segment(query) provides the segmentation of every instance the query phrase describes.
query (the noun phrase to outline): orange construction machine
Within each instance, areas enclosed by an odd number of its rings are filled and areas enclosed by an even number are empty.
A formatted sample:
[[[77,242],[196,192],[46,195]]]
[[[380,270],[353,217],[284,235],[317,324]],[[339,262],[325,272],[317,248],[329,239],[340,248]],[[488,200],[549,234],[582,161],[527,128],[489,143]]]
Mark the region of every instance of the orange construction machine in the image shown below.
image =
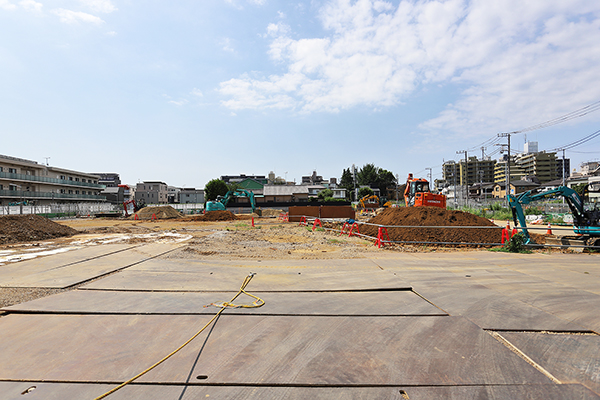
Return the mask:
[[[430,193],[429,183],[426,179],[418,178],[413,178],[413,174],[409,173],[404,194],[406,206],[412,206],[416,207],[423,206],[431,206],[435,207],[446,208],[446,196],[439,194]]]

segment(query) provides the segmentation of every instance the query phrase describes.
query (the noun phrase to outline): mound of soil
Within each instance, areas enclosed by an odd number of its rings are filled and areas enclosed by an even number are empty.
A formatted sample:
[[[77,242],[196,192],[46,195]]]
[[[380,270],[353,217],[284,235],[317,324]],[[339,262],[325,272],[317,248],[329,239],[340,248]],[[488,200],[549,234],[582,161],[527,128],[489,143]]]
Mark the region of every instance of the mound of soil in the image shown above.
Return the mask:
[[[262,216],[265,217],[278,217],[282,212],[283,214],[283,210],[279,209],[262,209]]]
[[[36,215],[6,215],[0,217],[0,244],[7,244],[31,241],[46,240],[61,237],[66,237],[74,235],[78,233],[76,229],[61,225],[44,217]]]
[[[181,218],[182,214],[170,206],[155,206],[151,207],[145,207],[138,211],[134,216],[129,218],[134,219],[136,214],[138,217],[138,219],[151,219],[155,214],[157,219],[164,219]]]
[[[197,215],[189,218],[189,220],[198,221],[229,221],[237,219],[236,215],[229,211],[223,211],[219,210],[217,211],[210,211],[205,214],[201,215]]]
[[[501,242],[502,230],[499,226],[495,229],[483,228],[469,228],[465,229],[455,228],[443,228],[441,227],[480,226],[497,227],[494,223],[484,218],[472,214],[459,211],[442,209],[437,207],[403,207],[399,208],[388,208],[367,222],[373,224],[386,226],[391,241],[414,242],[460,243],[488,244]],[[361,233],[373,237],[377,237],[379,227],[368,225],[360,225]],[[411,228],[394,228],[388,226],[411,226]],[[435,227],[439,226],[441,228],[416,228],[420,226]]]

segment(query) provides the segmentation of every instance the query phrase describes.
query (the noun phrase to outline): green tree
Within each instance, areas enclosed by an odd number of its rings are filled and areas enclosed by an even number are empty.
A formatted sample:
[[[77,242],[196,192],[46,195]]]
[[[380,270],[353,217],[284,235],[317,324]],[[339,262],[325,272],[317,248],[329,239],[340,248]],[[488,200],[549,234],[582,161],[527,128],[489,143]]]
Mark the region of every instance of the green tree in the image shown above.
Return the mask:
[[[357,174],[357,180],[358,185],[376,185],[378,181],[379,168],[372,164],[366,164],[361,168]]]
[[[325,189],[321,191],[320,191],[318,195],[318,198],[323,201],[325,198],[334,196],[333,195],[333,191],[330,189]]]
[[[341,177],[339,186],[342,188],[346,189],[346,198],[348,199],[352,199],[353,192],[354,188],[354,180],[349,167],[348,169],[344,169],[343,172],[342,177]]]
[[[231,182],[226,184],[229,191],[235,191],[239,189],[243,189],[243,188],[239,183],[235,182]]]
[[[222,196],[226,195],[228,191],[228,187],[226,183],[222,180],[218,179],[213,179],[206,184],[205,189],[205,196],[207,201],[215,200],[218,196]]]
[[[584,183],[579,183],[581,184],[576,184],[572,186],[572,189],[576,191],[579,195],[579,196],[583,198],[584,196],[584,191],[586,184]]]
[[[358,199],[360,199],[366,196],[370,196],[374,194],[373,190],[368,187],[361,187],[358,192]]]
[[[397,181],[393,173],[384,169],[379,169],[376,184],[380,191],[381,196],[387,196],[387,189],[396,187]]]

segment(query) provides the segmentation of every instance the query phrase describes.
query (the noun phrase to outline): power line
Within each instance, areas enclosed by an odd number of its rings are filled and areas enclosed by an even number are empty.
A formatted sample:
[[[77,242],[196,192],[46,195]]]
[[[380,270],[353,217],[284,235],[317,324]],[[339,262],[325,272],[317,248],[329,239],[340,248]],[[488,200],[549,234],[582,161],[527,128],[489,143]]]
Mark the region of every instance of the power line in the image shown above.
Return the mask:
[[[583,138],[563,146],[550,150],[551,151],[558,151],[567,150],[581,145],[599,136],[600,136],[600,130],[597,131]]]
[[[600,101],[598,101],[575,111],[569,113],[557,118],[535,125],[529,127],[512,133],[521,133],[541,129],[562,123],[577,118],[584,116],[592,112],[596,111],[600,109]]]
[[[596,102],[579,109],[566,114],[557,118],[519,130],[509,133],[514,134],[523,133],[535,130],[541,129],[559,124],[577,118],[584,116],[595,111],[600,110],[600,101]],[[472,151],[483,146],[490,146],[496,143],[500,140],[498,136],[494,136],[485,141],[481,144],[477,146],[468,149],[468,151]]]

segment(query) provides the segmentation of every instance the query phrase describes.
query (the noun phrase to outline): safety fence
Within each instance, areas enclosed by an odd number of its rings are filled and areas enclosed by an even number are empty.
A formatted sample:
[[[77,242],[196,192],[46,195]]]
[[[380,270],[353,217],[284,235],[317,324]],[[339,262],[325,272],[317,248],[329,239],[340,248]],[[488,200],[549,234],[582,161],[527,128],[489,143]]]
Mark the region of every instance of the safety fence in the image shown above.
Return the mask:
[[[309,215],[289,215],[289,213],[281,213],[277,219],[286,222],[297,222],[299,226],[312,227],[312,231],[321,230],[334,233],[338,236],[345,235],[349,237],[355,236],[374,241],[374,245],[380,248],[391,244],[453,246],[468,246],[489,247],[504,246],[515,233],[526,229],[522,227],[506,228],[499,226],[420,226],[398,225],[379,225],[352,219],[320,218]],[[478,242],[436,241],[424,240],[418,241],[396,240],[390,240],[389,230],[394,228],[415,229],[444,229],[469,230],[473,229],[502,230],[501,242]],[[600,250],[598,245],[593,246],[582,244],[543,244],[529,243],[524,247],[531,248],[544,248],[587,249]],[[525,228],[529,231],[536,230],[544,230],[546,234],[553,234],[553,231],[568,231],[573,232],[573,227],[552,227],[548,224],[548,227],[535,226]],[[371,226],[377,228],[377,237],[361,233],[361,226]]]
[[[89,216],[101,213],[115,212],[124,210],[116,205],[104,203],[72,203],[68,204],[31,205],[0,206],[0,215],[16,215],[35,214],[50,218],[67,218]]]

